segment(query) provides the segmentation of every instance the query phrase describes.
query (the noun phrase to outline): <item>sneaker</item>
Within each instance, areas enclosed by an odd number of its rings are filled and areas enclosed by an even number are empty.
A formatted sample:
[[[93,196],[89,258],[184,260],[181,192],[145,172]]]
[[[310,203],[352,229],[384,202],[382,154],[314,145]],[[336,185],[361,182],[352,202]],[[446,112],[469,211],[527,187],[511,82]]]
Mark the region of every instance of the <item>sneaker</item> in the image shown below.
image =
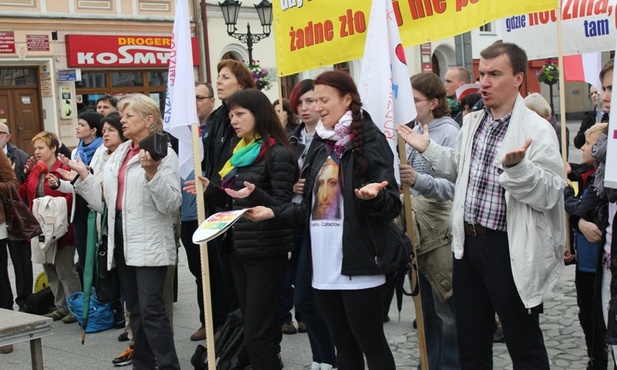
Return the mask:
[[[78,321],[76,317],[70,313],[68,314],[62,318],[62,322],[66,324],[69,324],[74,323]]]
[[[53,321],[57,321],[63,319],[68,314],[63,314],[57,309],[53,309],[53,310],[42,316],[48,317],[53,319]]]
[[[7,354],[13,352],[14,348],[12,344],[10,345],[0,346],[0,354]]]
[[[128,331],[125,330],[125,331],[117,337],[118,341],[121,342],[127,341],[129,340],[128,335]]]
[[[134,347],[133,346],[129,346],[121,355],[117,357],[112,360],[113,365],[118,367],[130,365],[132,364],[132,359],[134,351]]]
[[[193,341],[198,341],[206,339],[206,335],[205,326],[201,326],[197,331],[190,336],[190,340]]]
[[[281,330],[283,334],[295,334],[297,333],[297,329],[296,328],[293,324],[293,322],[287,322],[281,325]]]
[[[307,331],[307,329],[305,323],[302,321],[298,321],[298,332],[301,333],[306,333]]]

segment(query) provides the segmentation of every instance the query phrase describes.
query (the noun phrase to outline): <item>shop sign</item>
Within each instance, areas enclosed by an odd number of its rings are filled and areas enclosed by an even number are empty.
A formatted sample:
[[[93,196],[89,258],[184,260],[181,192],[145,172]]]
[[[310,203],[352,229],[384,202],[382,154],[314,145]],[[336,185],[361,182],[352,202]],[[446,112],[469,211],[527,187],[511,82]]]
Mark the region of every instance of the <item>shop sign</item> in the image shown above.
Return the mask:
[[[26,35],[27,45],[27,51],[49,51],[50,49],[49,39],[49,35]]]
[[[14,32],[10,31],[0,31],[0,54],[11,54],[15,53],[15,43]]]
[[[61,82],[68,82],[81,81],[81,69],[77,68],[72,68],[74,69],[59,69],[58,72],[58,81]]]
[[[69,67],[168,67],[171,51],[172,37],[162,36],[111,36],[89,35],[66,35],[66,44],[67,63]],[[197,38],[192,36],[193,66],[199,66],[199,58]]]

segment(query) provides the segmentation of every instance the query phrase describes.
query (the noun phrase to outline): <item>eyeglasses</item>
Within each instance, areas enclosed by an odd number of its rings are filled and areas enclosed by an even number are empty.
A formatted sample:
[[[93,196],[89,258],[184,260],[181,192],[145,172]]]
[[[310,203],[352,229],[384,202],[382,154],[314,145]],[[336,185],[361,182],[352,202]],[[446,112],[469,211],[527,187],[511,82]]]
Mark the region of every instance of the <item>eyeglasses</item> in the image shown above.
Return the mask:
[[[196,97],[195,97],[197,101],[203,101],[205,99],[210,99],[214,97],[212,96],[206,96],[196,95]]]
[[[415,99],[414,97],[414,103],[418,103],[424,101],[433,100],[428,98],[424,99]]]

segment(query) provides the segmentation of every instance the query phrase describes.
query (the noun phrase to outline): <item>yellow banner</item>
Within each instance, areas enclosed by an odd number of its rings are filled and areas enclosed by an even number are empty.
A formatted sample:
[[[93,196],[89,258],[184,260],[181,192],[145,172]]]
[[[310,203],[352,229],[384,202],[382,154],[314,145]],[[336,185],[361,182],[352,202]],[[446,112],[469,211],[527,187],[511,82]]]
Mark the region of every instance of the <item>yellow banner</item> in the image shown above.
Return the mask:
[[[363,54],[370,9],[372,0],[274,0],[273,5],[274,18],[273,25],[276,42],[277,74],[282,76],[360,58]],[[557,7],[557,0],[391,0],[392,2],[403,45],[407,47],[437,40],[463,33],[500,18],[532,12],[546,11]]]

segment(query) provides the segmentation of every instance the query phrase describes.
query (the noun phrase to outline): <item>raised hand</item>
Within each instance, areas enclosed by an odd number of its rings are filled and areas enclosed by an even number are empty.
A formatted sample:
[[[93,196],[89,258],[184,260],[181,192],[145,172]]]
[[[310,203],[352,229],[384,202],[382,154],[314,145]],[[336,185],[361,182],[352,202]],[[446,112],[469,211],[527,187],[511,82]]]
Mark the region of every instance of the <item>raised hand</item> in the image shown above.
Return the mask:
[[[65,156],[59,153],[58,157],[62,163],[66,166],[68,166],[71,170],[76,172],[84,181],[90,172],[87,166],[86,166],[78,155],[76,161],[71,160]],[[61,170],[65,172],[64,173],[59,170],[58,172],[67,180],[72,180],[71,176],[69,171]],[[66,173],[69,175],[65,176],[65,174]]]
[[[507,167],[511,167],[517,165],[525,156],[526,151],[530,146],[533,140],[530,138],[528,138],[523,145],[505,154],[503,161],[502,159],[502,164]]]
[[[31,172],[32,168],[36,165],[36,161],[34,157],[32,156],[30,157],[29,157],[24,165],[23,173],[27,176]]]
[[[196,180],[188,180],[183,184],[185,185],[183,189],[186,192],[190,194],[196,195],[197,194],[196,189]],[[203,190],[205,191],[210,183],[209,179],[206,178],[202,176],[198,176],[197,178],[202,182],[203,186]]]
[[[240,199],[248,197],[255,189],[255,185],[251,183],[245,181],[243,184],[245,186],[244,188],[239,190],[235,190],[227,188],[224,189],[227,194],[234,198],[240,198]]]
[[[359,199],[366,200],[370,200],[375,198],[383,188],[384,189],[388,184],[387,180],[380,183],[371,183],[366,185],[359,189],[354,190],[355,194]]]
[[[420,153],[423,153],[428,147],[430,143],[430,137],[428,131],[428,125],[423,123],[423,133],[421,134],[414,132],[411,128],[403,124],[401,124],[394,127],[397,132],[405,141],[409,145]]]
[[[50,187],[50,188],[55,189],[59,188],[60,182],[56,176],[52,174],[47,174],[45,177],[47,180]]]

